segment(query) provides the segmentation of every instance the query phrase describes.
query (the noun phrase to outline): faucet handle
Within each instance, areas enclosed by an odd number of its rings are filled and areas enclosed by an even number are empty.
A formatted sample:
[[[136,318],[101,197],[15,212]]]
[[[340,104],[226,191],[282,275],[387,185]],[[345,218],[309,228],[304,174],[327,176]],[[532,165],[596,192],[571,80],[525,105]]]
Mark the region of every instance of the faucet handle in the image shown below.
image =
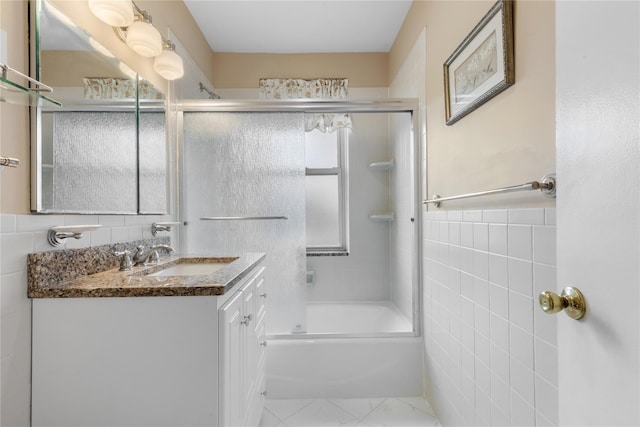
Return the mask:
[[[154,249],[153,251],[152,249],[149,255],[149,262],[153,264],[157,264],[159,261],[159,254],[157,249]]]
[[[126,250],[120,251],[115,251],[115,255],[119,257],[120,257],[120,266],[119,270],[122,271],[127,271],[132,269],[133,265],[133,263],[131,257],[131,253],[130,251],[125,249]]]

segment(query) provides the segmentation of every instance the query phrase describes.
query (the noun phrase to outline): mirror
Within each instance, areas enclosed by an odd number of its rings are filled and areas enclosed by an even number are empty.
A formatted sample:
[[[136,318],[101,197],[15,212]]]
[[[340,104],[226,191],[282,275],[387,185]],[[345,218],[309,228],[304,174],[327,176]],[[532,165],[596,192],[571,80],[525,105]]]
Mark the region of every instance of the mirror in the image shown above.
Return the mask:
[[[32,188],[32,211],[42,213],[111,214],[162,214],[167,212],[167,145],[164,95],[105,49],[46,0],[35,0],[35,48],[36,78],[54,89],[52,97],[62,103],[62,108],[35,107],[33,151],[35,169]]]
[[[138,213],[143,214],[166,213],[168,204],[167,177],[167,165],[168,161],[166,143],[166,118],[164,97],[159,97],[160,93],[152,86],[145,81],[140,81],[138,113],[138,148],[139,156]]]

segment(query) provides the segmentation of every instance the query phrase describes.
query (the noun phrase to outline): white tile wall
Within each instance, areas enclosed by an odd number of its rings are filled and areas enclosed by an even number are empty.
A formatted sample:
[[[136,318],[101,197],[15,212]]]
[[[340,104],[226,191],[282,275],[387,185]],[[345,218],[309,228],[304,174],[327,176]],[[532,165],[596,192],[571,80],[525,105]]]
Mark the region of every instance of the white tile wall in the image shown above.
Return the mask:
[[[27,253],[56,250],[47,243],[46,237],[48,228],[57,225],[86,224],[101,224],[102,228],[88,233],[80,240],[70,239],[60,249],[93,246],[151,237],[151,223],[158,221],[172,221],[172,216],[126,216],[114,215],[102,216],[58,215],[13,215],[1,214],[0,219],[0,343],[1,413],[0,425],[14,427],[30,425],[31,302],[27,297]],[[171,232],[172,241],[176,241],[176,231]]]
[[[391,249],[390,223],[367,220],[369,214],[389,211],[389,176],[387,172],[373,171],[367,167],[370,162],[389,159],[389,125],[376,114],[358,114],[353,116],[353,132],[349,142],[349,177],[350,252],[349,256],[332,257],[306,257],[307,270],[314,271],[314,285],[307,287],[307,300],[313,302],[356,301],[378,301],[390,299],[391,266],[389,261]],[[382,98],[383,92],[371,89],[370,94]],[[370,191],[357,191],[365,187]]]
[[[556,316],[545,315],[538,307],[537,295],[544,290],[555,290],[555,209],[527,209],[472,211],[433,211],[426,213],[424,223],[424,311],[427,382],[427,394],[443,426],[468,425],[558,426],[558,416]]]

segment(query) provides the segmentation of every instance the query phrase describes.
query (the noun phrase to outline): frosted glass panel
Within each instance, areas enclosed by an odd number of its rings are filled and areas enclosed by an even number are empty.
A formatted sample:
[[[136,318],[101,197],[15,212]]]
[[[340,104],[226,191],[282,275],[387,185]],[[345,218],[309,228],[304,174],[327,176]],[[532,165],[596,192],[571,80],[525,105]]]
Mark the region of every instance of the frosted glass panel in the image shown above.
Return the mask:
[[[85,213],[93,212],[110,213],[137,213],[137,164],[136,141],[136,118],[134,112],[55,112],[53,116],[53,182],[52,191],[53,209],[58,212],[68,212]]]
[[[318,130],[305,133],[306,155],[306,167],[311,168],[332,168],[338,166],[338,152],[337,133],[324,133]]]
[[[266,253],[268,300],[267,334],[279,334],[306,329],[306,291],[305,280],[306,264],[304,202],[304,123],[302,114],[256,113],[184,113],[183,216],[187,224],[184,245],[186,252],[195,254],[234,255],[254,251]],[[199,218],[211,216],[286,216],[289,220],[204,221]]]
[[[167,212],[167,147],[165,121],[165,112],[140,112],[139,117],[139,190],[140,194],[139,213],[162,213]]]
[[[306,186],[306,227],[307,245],[310,247],[335,247],[340,245],[339,200],[339,186],[338,176],[333,175],[327,176],[314,175],[316,176],[306,176],[305,182]]]

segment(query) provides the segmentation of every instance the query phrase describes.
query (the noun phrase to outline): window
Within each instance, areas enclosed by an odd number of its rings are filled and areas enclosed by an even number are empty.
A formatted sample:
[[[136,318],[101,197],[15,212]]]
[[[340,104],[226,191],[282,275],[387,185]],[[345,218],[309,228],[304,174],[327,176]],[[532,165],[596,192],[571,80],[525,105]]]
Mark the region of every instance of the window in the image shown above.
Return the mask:
[[[348,217],[347,152],[348,129],[340,129],[332,133],[324,133],[318,130],[305,133],[306,191],[306,236],[307,252],[317,253],[338,252],[348,252]]]

